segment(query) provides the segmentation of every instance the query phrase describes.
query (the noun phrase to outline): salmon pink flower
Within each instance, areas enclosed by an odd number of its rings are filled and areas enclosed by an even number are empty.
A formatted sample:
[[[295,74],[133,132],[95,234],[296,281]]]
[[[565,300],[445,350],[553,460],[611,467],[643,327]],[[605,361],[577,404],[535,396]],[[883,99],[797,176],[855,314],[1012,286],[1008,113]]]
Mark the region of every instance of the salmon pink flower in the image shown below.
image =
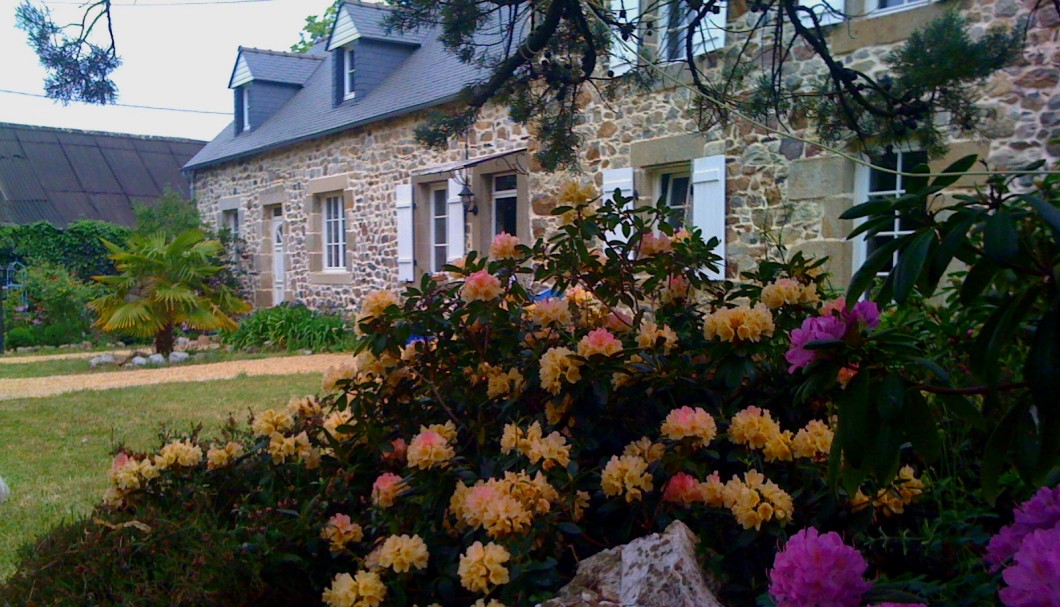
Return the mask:
[[[485,270],[480,270],[467,277],[460,291],[460,295],[463,300],[468,303],[475,301],[486,301],[491,300],[499,296],[502,291],[500,280]]]

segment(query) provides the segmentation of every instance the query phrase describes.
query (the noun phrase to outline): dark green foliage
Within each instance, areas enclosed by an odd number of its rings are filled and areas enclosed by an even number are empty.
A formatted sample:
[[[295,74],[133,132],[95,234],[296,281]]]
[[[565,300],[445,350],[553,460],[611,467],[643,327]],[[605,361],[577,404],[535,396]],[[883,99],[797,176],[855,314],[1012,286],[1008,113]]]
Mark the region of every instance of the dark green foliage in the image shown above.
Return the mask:
[[[10,330],[5,337],[5,344],[7,348],[13,349],[21,347],[30,347],[39,345],[38,341],[32,329],[27,326],[21,326]]]
[[[240,349],[269,347],[291,351],[305,349],[317,351],[342,349],[350,345],[349,329],[341,316],[317,312],[301,304],[291,305],[285,303],[272,308],[258,310],[242,320],[238,329],[224,334],[224,343]]]
[[[101,290],[97,285],[79,280],[65,267],[48,262],[29,266],[21,276],[21,289],[8,294],[4,303],[5,327],[10,331],[8,347],[31,346],[55,346],[80,342],[93,337],[91,329],[92,318],[87,309],[88,302],[98,296]],[[15,334],[17,343],[10,341],[10,334]]]
[[[203,227],[201,218],[194,201],[186,199],[179,193],[168,187],[163,194],[152,204],[138,203],[134,205],[135,224],[134,233],[148,235],[157,232],[162,232],[170,236],[175,236],[180,233],[192,229],[199,229]]]
[[[110,223],[90,220],[80,220],[70,224],[63,230],[45,222],[39,222],[27,225],[0,227],[0,263],[6,264],[15,261],[20,261],[28,266],[43,264],[52,264],[68,268],[79,280],[88,281],[94,275],[111,273],[115,269],[102,240],[124,245],[130,232],[129,228]]]
[[[291,46],[291,52],[307,53],[314,45],[326,39],[329,35],[340,5],[342,4],[342,0],[335,0],[320,17],[311,15],[305,18],[305,24],[301,33],[299,42]]]

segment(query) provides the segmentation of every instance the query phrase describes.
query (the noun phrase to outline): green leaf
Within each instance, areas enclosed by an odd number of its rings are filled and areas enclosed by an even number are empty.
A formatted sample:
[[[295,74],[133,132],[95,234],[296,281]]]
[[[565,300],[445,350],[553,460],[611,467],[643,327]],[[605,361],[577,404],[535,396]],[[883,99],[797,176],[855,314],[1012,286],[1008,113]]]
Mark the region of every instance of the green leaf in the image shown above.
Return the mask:
[[[1027,202],[1050,228],[1053,233],[1054,242],[1056,246],[1060,246],[1060,208],[1048,201],[1032,196],[1025,196],[1024,198]]]
[[[927,401],[919,391],[911,390],[906,394],[905,409],[903,413],[903,429],[910,442],[924,460],[929,463],[936,461],[941,453],[942,445],[935,417]]]
[[[904,303],[912,291],[913,287],[921,274],[927,266],[926,260],[935,242],[935,233],[929,230],[925,230],[915,235],[909,244],[901,248],[898,264],[892,274],[894,299],[899,304]]]
[[[906,386],[906,382],[895,372],[886,377],[880,385],[876,397],[876,406],[881,418],[888,423],[896,421],[901,417],[904,405]]]
[[[868,373],[858,373],[843,392],[839,399],[839,417],[838,424],[840,432],[840,444],[842,452],[848,463],[854,467],[860,467],[865,456],[867,439],[875,433],[870,426],[871,381]]]
[[[854,206],[844,212],[840,215],[840,219],[848,220],[880,214],[891,211],[892,199],[875,199]]]
[[[1056,465],[1060,449],[1060,403],[1057,398],[1060,393],[1060,300],[1052,305],[1038,323],[1028,355],[1024,374],[1029,384],[1037,410],[1039,425],[1039,442],[1041,449],[1038,470],[1047,472],[1049,468]]]
[[[1020,420],[1027,412],[1027,402],[1017,402],[1006,414],[993,432],[988,441],[983,455],[981,467],[981,480],[984,497],[992,506],[999,492],[998,479],[1014,443]],[[996,401],[995,397],[988,395],[988,399]]]
[[[999,268],[993,262],[988,259],[982,259],[975,264],[967,274],[960,289],[959,296],[961,302],[967,304],[972,303],[989,285]]]
[[[974,165],[978,158],[974,153],[963,157],[954,162],[941,172],[943,173],[965,173]],[[940,176],[934,179],[931,184],[935,188],[943,189],[957,182],[963,175],[952,175],[948,176]]]
[[[945,405],[946,409],[961,420],[978,430],[982,431],[988,429],[988,421],[979,409],[963,396],[954,394],[940,394],[935,397]]]
[[[1017,255],[1019,247],[1018,236],[1014,220],[1010,212],[1003,210],[999,210],[987,220],[984,230],[984,252],[985,256],[1001,266],[1008,263]]]
[[[1015,337],[1017,327],[1030,310],[1028,305],[1034,296],[1034,291],[1026,291],[1016,296],[1007,298],[1000,303],[997,309],[982,327],[978,336],[969,362],[974,372],[990,384],[994,384],[1000,371],[998,361],[1003,347]]]
[[[851,279],[845,299],[849,302],[855,302],[859,300],[862,294],[866,292],[873,282],[877,279],[877,275],[892,258],[893,253],[899,246],[902,240],[894,239],[877,248]]]

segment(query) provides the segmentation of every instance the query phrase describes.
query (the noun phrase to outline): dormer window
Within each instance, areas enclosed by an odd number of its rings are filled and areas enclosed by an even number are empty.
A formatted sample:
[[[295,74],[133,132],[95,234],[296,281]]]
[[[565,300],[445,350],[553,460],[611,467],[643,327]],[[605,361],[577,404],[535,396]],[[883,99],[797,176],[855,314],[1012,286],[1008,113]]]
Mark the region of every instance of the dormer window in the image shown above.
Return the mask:
[[[250,94],[249,85],[241,87],[242,97],[242,131],[248,131],[251,129],[250,110]]]
[[[356,69],[355,56],[353,45],[343,48],[344,58],[344,99],[348,100],[354,98],[355,94],[355,73]]]

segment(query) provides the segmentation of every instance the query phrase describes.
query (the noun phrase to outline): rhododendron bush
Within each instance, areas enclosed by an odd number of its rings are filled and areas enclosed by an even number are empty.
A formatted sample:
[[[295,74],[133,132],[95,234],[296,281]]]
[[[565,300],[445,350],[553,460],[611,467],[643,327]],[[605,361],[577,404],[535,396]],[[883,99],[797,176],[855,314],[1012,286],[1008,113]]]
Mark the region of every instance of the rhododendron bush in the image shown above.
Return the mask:
[[[158,453],[118,452],[104,504],[82,530],[93,542],[150,547],[164,533],[179,534],[186,519],[208,517],[215,529],[201,548],[239,572],[242,592],[203,592],[200,604],[324,604],[336,607],[389,605],[522,606],[545,600],[571,578],[580,559],[683,520],[699,535],[702,561],[724,603],[734,605],[980,604],[1033,594],[1027,570],[1055,562],[1056,516],[1035,501],[985,549],[991,535],[1012,518],[1005,511],[1042,481],[981,457],[994,416],[1015,395],[962,388],[960,331],[979,330],[984,313],[943,303],[884,309],[870,299],[836,297],[819,261],[796,254],[765,262],[738,280],[711,283],[705,276],[718,259],[697,232],[666,225],[664,209],[602,202],[590,188],[573,184],[560,191],[556,235],[529,245],[502,233],[484,256],[473,252],[443,275],[429,276],[401,291],[382,291],[366,298],[357,318],[357,351],[347,364],[327,370],[320,393],[257,413],[246,426],[228,425],[220,439],[172,435]],[[986,496],[980,489],[980,467],[996,466],[999,487]],[[34,578],[28,567],[15,576],[15,585]],[[126,568],[152,568],[134,558]]]

